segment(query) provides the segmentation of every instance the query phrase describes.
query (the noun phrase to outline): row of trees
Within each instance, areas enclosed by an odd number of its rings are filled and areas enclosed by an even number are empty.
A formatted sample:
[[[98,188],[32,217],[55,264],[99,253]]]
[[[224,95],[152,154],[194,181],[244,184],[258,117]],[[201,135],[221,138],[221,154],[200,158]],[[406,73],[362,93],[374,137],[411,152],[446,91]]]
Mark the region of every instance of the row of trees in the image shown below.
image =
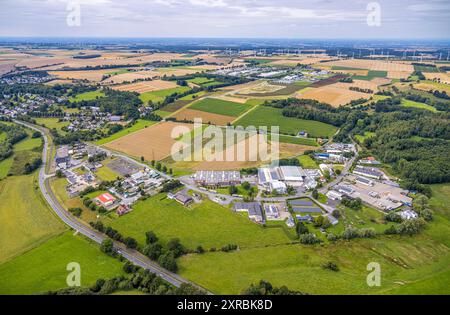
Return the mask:
[[[67,288],[56,291],[49,291],[45,293],[48,295],[107,295],[119,291],[123,291],[138,290],[146,294],[155,295],[203,295],[207,293],[190,284],[184,283],[177,288],[167,282],[158,276],[148,270],[145,270],[128,262],[126,262],[123,267],[124,275],[119,276],[108,279],[98,279],[95,284],[89,287],[77,287]]]

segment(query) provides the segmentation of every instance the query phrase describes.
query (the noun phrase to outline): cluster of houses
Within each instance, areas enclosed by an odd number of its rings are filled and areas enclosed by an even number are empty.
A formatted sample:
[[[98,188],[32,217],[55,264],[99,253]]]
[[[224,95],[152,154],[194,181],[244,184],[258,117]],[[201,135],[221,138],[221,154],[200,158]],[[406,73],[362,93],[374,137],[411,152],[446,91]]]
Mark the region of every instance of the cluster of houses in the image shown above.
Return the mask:
[[[99,207],[100,206],[104,207],[107,211],[115,211],[120,216],[129,213],[132,209],[132,205],[140,199],[143,194],[150,195],[155,194],[157,189],[161,186],[164,181],[157,172],[146,168],[128,176],[119,179],[114,183],[112,187],[108,188],[108,192],[102,194],[93,199]]]
[[[57,150],[55,158],[56,168],[62,171],[68,182],[66,189],[67,194],[71,198],[77,197],[88,188],[92,188],[97,189],[101,181],[96,177],[95,173],[99,168],[105,167],[101,162],[95,161],[89,162],[89,158],[98,156],[100,154],[107,154],[107,152],[96,147],[82,143],[78,143],[73,145],[66,145],[60,146]],[[156,189],[162,185],[163,180],[157,172],[148,168],[137,172],[119,179],[109,188],[107,193],[102,194],[93,199],[98,206],[104,207],[108,211],[115,210],[118,215],[123,215],[131,211],[131,205],[137,201],[143,194],[152,194]],[[83,172],[76,170],[84,170]]]
[[[55,104],[61,103],[65,100],[63,98],[51,99],[29,93],[21,94],[20,93],[17,95],[19,100],[14,107],[6,106],[6,102],[0,103],[0,114],[11,118],[15,118],[22,115],[26,115],[34,112],[38,112],[42,106],[51,106]],[[8,100],[13,97],[10,95],[3,95],[3,99]]]
[[[112,115],[109,113],[103,112],[97,107],[92,107],[85,108],[77,114],[66,114],[63,120],[69,122],[69,126],[65,127],[68,131],[74,132],[78,131],[95,130],[102,128],[107,124],[112,123],[123,123],[123,117],[121,116]]]
[[[50,75],[44,75],[24,74],[20,74],[22,75],[17,75],[11,76],[11,75],[0,78],[0,84],[14,85],[15,84],[40,84],[48,82],[53,80],[57,77]]]

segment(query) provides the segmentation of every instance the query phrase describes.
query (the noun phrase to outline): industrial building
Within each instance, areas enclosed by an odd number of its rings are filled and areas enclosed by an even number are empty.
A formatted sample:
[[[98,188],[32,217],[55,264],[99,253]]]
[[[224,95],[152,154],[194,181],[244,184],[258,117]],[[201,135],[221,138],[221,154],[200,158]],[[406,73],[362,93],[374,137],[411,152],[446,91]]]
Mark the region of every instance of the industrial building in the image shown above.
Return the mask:
[[[234,205],[234,210],[238,212],[247,212],[250,219],[257,223],[264,223],[262,208],[259,202],[236,202]]]
[[[65,145],[57,149],[55,160],[56,164],[61,168],[64,169],[69,166],[70,158],[68,147],[69,146]]]
[[[355,174],[371,178],[376,179],[380,179],[382,178],[384,174],[379,170],[376,168],[366,167],[360,166],[356,166],[354,170],[353,169],[353,174]]]
[[[305,170],[298,166],[281,166],[277,167],[272,167],[260,168],[258,171],[258,184],[268,190],[272,191],[275,186],[277,190],[282,191],[288,186],[298,187],[302,186],[308,189],[312,189],[316,187],[317,183],[314,177],[310,176],[308,173],[309,170]],[[279,184],[281,183],[285,185]]]
[[[221,187],[235,185],[239,185],[241,182],[241,176],[239,171],[197,171],[193,178],[196,185],[210,187]]]
[[[280,218],[280,215],[278,207],[274,204],[265,204],[264,207],[265,213],[267,220],[276,220]]]

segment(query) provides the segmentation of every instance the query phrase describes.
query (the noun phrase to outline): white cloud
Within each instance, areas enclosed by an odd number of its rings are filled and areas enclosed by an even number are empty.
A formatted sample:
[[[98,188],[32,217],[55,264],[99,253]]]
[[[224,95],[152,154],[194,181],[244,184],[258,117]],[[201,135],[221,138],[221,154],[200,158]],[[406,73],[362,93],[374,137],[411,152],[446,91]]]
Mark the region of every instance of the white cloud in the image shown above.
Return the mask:
[[[189,0],[189,3],[195,6],[201,6],[217,8],[218,7],[227,7],[229,6],[228,3],[223,0]]]

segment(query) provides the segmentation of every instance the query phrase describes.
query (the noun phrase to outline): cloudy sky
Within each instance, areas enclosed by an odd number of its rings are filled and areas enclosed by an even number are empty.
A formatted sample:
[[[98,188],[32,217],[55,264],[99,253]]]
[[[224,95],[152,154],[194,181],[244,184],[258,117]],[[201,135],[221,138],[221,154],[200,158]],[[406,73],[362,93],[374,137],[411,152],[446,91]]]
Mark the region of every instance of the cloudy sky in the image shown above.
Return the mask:
[[[450,0],[383,0],[375,2],[360,0],[0,0],[0,36],[13,36],[128,37],[232,37],[255,38],[267,37],[276,38],[406,38],[427,38],[432,39],[449,38],[450,20]],[[80,26],[74,26],[79,20]]]

